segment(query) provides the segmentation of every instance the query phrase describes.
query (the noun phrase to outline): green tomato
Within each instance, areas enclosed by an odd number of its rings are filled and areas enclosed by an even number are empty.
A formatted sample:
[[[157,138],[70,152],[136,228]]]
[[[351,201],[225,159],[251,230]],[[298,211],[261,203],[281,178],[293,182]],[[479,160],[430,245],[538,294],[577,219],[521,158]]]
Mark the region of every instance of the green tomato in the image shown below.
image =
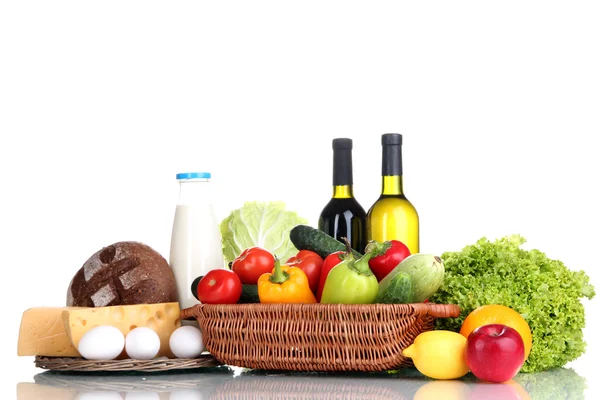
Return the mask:
[[[332,269],[327,276],[323,290],[321,299],[321,303],[338,304],[370,304],[374,303],[377,297],[379,289],[379,285],[376,277],[371,271],[368,266],[368,260],[372,256],[368,253],[357,261],[345,261],[339,264]]]

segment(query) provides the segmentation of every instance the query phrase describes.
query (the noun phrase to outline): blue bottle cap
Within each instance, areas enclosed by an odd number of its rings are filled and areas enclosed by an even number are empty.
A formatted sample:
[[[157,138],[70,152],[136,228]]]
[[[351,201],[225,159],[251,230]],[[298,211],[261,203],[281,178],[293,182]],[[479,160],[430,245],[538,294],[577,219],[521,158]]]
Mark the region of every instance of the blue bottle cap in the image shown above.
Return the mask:
[[[211,173],[209,172],[187,172],[183,173],[179,173],[176,175],[176,179],[180,180],[181,179],[186,179],[211,178]]]

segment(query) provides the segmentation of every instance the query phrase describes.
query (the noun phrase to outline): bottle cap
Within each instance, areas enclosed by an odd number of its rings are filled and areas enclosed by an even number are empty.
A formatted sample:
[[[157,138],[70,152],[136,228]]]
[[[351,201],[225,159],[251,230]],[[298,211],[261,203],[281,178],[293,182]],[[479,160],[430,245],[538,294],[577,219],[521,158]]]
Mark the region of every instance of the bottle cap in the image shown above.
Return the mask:
[[[334,150],[337,149],[352,149],[352,139],[348,138],[337,138],[332,140],[332,147]]]
[[[180,180],[183,179],[194,179],[205,178],[203,179],[211,178],[211,173],[209,172],[187,172],[183,173],[180,173],[176,174],[176,179]]]
[[[384,145],[402,145],[402,135],[397,133],[387,133],[382,135],[382,140],[381,144]]]

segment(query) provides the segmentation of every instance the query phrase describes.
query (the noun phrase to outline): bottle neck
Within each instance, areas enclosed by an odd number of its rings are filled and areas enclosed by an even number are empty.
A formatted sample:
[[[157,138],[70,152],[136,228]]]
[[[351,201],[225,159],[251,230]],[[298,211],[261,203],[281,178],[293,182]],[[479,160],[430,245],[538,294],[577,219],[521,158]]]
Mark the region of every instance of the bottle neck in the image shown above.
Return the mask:
[[[403,177],[400,175],[388,175],[382,177],[382,190],[381,195],[403,195]]]
[[[385,144],[382,149],[382,195],[394,195],[403,194],[403,181],[402,177],[403,173],[402,162],[402,146],[399,144]]]
[[[333,193],[332,197],[341,199],[344,198],[353,198],[353,189],[352,185],[334,185],[333,188]]]
[[[210,202],[209,183],[209,179],[189,179],[179,181],[180,185],[179,194],[179,198],[178,200],[180,204],[185,204],[201,202]]]
[[[336,191],[335,187],[341,186],[348,187],[351,195],[352,190],[351,188],[353,184],[352,161],[352,154],[351,149],[343,148],[333,150],[333,177],[334,195]]]

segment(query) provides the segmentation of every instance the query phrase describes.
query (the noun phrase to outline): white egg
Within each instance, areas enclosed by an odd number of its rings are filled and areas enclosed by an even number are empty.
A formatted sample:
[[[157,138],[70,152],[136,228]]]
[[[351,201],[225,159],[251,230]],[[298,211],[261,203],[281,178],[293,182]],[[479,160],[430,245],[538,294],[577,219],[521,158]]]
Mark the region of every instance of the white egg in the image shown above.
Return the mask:
[[[157,333],[153,329],[146,327],[137,327],[130,331],[125,338],[125,349],[128,356],[133,359],[148,360],[153,359],[158,354],[160,347],[160,339]]]
[[[169,342],[170,348],[174,355],[179,358],[197,358],[204,350],[204,345],[200,329],[191,325],[186,325],[178,328],[171,334]]]
[[[123,351],[125,342],[125,337],[119,329],[113,326],[107,325],[101,325],[91,329],[84,334],[80,340],[78,346],[78,350],[82,357],[91,360],[110,360],[116,358]]]

